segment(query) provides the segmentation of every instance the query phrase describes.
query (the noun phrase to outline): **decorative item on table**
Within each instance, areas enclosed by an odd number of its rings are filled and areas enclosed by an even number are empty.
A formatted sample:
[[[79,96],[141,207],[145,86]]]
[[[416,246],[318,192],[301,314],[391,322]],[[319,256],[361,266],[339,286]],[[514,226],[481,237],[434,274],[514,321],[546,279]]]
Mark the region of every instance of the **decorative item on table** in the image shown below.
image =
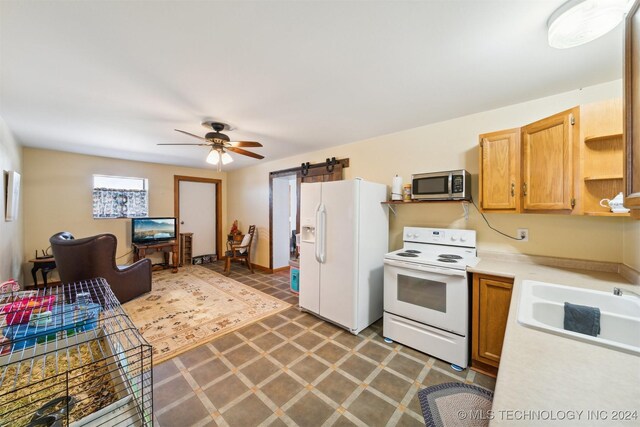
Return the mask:
[[[411,200],[411,184],[405,184],[403,187],[403,201],[406,202],[410,202]]]
[[[392,201],[399,201],[403,199],[402,188],[402,177],[401,177],[396,174],[392,181],[391,198]]]
[[[229,235],[232,235],[241,234],[241,233],[238,227],[238,220],[235,220],[232,225]]]

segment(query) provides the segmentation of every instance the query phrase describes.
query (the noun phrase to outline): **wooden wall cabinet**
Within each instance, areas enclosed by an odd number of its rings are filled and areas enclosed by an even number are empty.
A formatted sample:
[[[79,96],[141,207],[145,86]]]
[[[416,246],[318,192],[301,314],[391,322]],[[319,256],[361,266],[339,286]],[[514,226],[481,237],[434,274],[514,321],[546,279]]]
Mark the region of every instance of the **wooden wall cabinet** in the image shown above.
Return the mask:
[[[576,166],[574,162],[574,152],[578,144],[580,132],[576,131],[580,113],[579,107],[556,114],[525,126],[522,130],[522,183],[523,211],[570,211],[575,207],[574,181]]]
[[[521,209],[521,185],[520,166],[521,162],[520,145],[520,128],[505,130],[480,135],[479,200],[480,209],[484,212],[499,212],[518,213]]]
[[[193,254],[192,245],[193,233],[180,233],[180,244],[179,248],[180,258],[180,263],[179,261],[180,266],[187,265],[191,265],[192,263]]]
[[[497,375],[512,294],[513,279],[495,276],[479,274],[473,274],[472,304],[472,358],[471,365],[473,369],[495,377]]]

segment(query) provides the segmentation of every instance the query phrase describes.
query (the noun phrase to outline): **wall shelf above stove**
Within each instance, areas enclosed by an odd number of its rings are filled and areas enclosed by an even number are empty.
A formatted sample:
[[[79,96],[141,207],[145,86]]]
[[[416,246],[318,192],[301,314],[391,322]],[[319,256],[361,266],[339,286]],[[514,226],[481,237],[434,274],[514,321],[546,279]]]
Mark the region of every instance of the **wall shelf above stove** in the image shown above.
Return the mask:
[[[399,201],[394,200],[390,201],[380,202],[384,205],[388,205],[390,210],[393,212],[394,216],[397,216],[397,213],[393,205],[411,205],[422,204],[424,205],[432,203],[461,203],[464,212],[465,220],[468,220],[469,214],[469,201],[465,200],[413,200],[409,201],[397,200]]]

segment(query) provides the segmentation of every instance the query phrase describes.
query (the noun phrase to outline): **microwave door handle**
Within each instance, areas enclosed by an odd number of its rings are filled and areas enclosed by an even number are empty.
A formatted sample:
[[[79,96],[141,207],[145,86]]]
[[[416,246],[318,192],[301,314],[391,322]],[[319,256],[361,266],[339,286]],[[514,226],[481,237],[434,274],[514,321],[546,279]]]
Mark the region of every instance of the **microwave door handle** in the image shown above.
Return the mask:
[[[449,197],[452,197],[453,193],[452,184],[452,178],[453,174],[451,173],[449,173],[448,180],[448,189]]]
[[[466,276],[466,270],[458,270],[424,265],[420,265],[398,261],[385,259],[384,262],[387,265],[400,268],[417,271],[438,274],[454,276]]]

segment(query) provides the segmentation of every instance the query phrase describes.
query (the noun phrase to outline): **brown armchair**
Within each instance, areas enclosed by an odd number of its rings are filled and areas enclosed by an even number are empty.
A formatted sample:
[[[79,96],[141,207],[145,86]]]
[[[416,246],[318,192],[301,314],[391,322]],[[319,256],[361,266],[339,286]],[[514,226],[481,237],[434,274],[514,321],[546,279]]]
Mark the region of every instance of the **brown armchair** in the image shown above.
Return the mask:
[[[231,241],[227,242],[226,260],[224,272],[228,274],[230,273],[231,264],[231,260],[244,261],[249,270],[254,273],[252,265],[250,261],[251,247],[255,231],[255,225],[250,225],[245,237],[241,243],[235,243]]]
[[[122,304],[138,296],[151,291],[151,260],[147,259],[140,260],[131,265],[118,267],[115,260],[117,240],[113,234],[105,234],[79,239],[75,239],[69,232],[61,232],[56,234],[49,239],[60,278],[63,283],[70,283],[100,277],[106,279],[116,297]]]

